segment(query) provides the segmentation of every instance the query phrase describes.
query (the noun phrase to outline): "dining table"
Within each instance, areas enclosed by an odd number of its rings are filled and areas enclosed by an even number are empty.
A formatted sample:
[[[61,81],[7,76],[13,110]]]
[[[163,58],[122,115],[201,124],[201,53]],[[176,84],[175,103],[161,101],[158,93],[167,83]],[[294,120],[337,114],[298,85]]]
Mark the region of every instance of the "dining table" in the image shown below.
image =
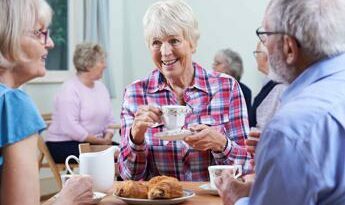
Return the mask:
[[[203,204],[212,205],[219,205],[223,204],[221,198],[217,195],[201,188],[199,187],[210,182],[188,182],[182,181],[181,184],[183,188],[183,189],[193,191],[195,194],[195,196],[188,199],[178,204],[185,205],[199,205]],[[128,204],[115,196],[112,195],[112,193],[108,193],[103,199],[98,202],[98,205],[125,205]],[[52,202],[54,201],[50,200],[48,201]],[[118,182],[113,182],[116,183]]]

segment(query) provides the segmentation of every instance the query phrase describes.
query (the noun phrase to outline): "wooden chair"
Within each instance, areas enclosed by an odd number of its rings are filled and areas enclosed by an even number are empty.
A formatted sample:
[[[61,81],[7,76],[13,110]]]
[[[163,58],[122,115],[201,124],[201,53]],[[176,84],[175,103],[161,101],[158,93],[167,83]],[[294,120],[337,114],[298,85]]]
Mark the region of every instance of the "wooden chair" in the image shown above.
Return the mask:
[[[92,145],[89,143],[82,143],[80,144],[79,145],[79,153],[82,154],[80,153],[97,152],[102,151],[112,146],[113,145]],[[117,150],[114,155],[115,163],[115,176],[118,177],[119,177],[119,170],[117,160],[119,155],[119,151]]]
[[[65,164],[63,163],[55,163],[54,159],[53,159],[47,146],[45,142],[42,137],[38,138],[39,162],[39,169],[44,168],[50,168],[51,172],[52,172],[56,182],[58,189],[61,190],[62,186],[62,180],[61,182],[60,172],[66,170]],[[51,114],[42,114],[42,116],[48,128],[51,122]],[[73,169],[78,167],[78,164],[71,164],[71,168]]]

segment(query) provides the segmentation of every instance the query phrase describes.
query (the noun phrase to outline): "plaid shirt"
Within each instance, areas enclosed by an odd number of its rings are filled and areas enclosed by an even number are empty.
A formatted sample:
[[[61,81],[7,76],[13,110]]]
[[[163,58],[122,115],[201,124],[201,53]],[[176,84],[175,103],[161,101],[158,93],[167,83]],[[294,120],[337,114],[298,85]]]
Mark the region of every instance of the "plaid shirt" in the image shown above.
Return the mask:
[[[191,86],[186,89],[183,96],[187,106],[193,110],[187,115],[184,128],[199,124],[205,124],[214,127],[227,137],[228,142],[223,152],[216,153],[210,150],[206,151],[198,151],[190,147],[183,141],[164,141],[154,137],[155,133],[166,130],[164,125],[153,128],[148,128],[145,134],[145,141],[142,145],[137,145],[132,142],[130,138],[130,131],[134,119],[134,115],[140,105],[149,105],[158,106],[179,104],[171,89],[168,85],[163,75],[156,68],[148,78],[134,82],[125,91],[121,115],[121,152],[119,158],[119,166],[120,174],[123,179],[145,180],[158,175],[164,175],[173,176],[183,181],[209,181],[208,168],[209,165],[238,164],[243,165],[243,171],[246,173],[252,169],[249,163],[250,155],[246,151],[244,145],[244,141],[248,133],[248,125],[246,105],[238,84],[234,79],[226,75],[221,75],[218,73],[210,73],[194,62],[194,81]]]

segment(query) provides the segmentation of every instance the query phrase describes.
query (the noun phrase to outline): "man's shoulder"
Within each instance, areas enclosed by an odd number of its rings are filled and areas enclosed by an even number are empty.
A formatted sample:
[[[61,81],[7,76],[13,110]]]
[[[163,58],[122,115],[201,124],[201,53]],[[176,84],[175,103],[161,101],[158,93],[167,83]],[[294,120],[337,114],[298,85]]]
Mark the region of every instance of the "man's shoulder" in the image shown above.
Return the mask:
[[[299,138],[308,137],[308,136],[312,129],[314,129],[317,123],[321,123],[326,121],[330,118],[336,118],[337,112],[343,112],[339,110],[343,110],[345,113],[345,101],[340,99],[329,99],[321,94],[319,96],[311,95],[310,94],[300,95],[281,105],[281,106],[272,119],[268,125],[269,129],[278,129],[285,133],[288,137],[295,137]]]

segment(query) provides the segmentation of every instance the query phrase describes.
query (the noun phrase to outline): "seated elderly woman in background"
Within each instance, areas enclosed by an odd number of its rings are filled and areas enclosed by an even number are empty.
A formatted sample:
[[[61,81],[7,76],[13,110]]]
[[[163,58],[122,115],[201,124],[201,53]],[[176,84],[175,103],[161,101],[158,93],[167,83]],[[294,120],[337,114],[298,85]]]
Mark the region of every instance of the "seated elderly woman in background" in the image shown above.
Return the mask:
[[[248,112],[248,114],[251,108],[251,90],[246,85],[241,82],[240,81],[241,78],[243,73],[243,62],[241,56],[236,52],[229,48],[227,49],[222,49],[217,52],[214,58],[213,66],[213,70],[218,72],[227,74],[235,78],[238,82],[243,93],[245,100]]]
[[[35,77],[41,77],[45,75],[45,61],[48,50],[55,46],[49,35],[48,29],[52,16],[52,11],[49,5],[43,0],[38,1],[34,0],[0,0],[0,6],[0,106],[0,204],[16,204],[35,205],[40,204],[40,199],[39,176],[37,155],[37,139],[40,133],[45,127],[43,120],[32,100],[24,91],[17,88]],[[92,182],[90,177],[82,176],[77,176],[70,179],[65,185],[54,204],[76,204],[83,203],[87,204],[92,202]]]
[[[192,60],[192,54],[195,53],[199,36],[198,25],[192,10],[184,1],[172,0],[155,2],[147,11],[143,19],[145,39],[156,67],[147,78],[136,81],[127,87],[125,91],[121,114],[121,152],[119,158],[119,164],[121,178],[134,180],[147,179],[159,175],[169,175],[185,181],[209,181],[208,166],[218,164],[238,164],[243,166],[244,174],[251,169],[249,162],[250,156],[244,147],[244,143],[248,130],[247,112],[238,83],[232,77],[216,75],[207,71]],[[162,114],[159,107],[164,105],[186,105],[193,111],[186,115],[186,123],[183,129],[190,129],[197,132],[193,135],[186,136],[183,141],[166,141],[158,139],[154,135],[167,129],[164,125],[158,125]]]
[[[93,43],[83,43],[76,46],[73,60],[78,74],[63,84],[61,89],[55,97],[54,108],[52,118],[52,122],[47,132],[46,143],[53,157],[56,162],[63,163],[68,155],[72,155],[79,156],[78,144],[86,142],[93,144],[111,145],[114,130],[108,127],[114,123],[110,96],[104,84],[99,80],[102,78],[103,72],[106,66],[105,61],[105,53],[100,45]]]

